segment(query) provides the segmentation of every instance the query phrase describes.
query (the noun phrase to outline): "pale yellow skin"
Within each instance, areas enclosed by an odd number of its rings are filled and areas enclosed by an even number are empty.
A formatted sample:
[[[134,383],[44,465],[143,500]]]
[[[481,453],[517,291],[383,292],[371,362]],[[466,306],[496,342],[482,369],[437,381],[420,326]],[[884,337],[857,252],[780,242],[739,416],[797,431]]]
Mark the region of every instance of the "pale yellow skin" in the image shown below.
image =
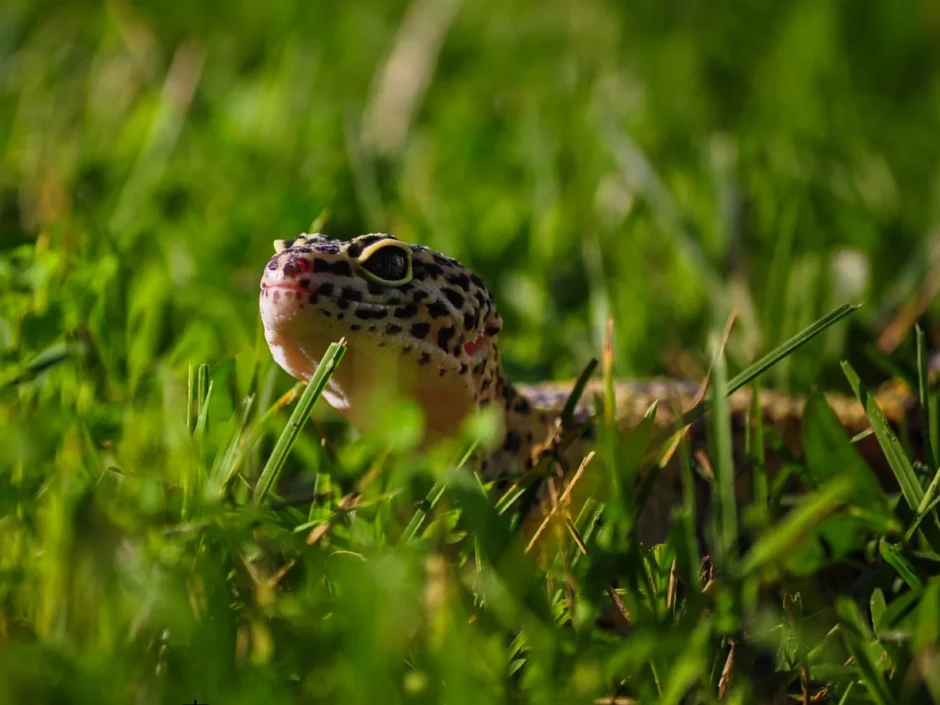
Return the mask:
[[[376,422],[375,405],[394,394],[414,400],[424,411],[428,439],[453,436],[466,417],[483,406],[496,408],[502,421],[502,447],[479,460],[480,469],[488,479],[519,478],[556,439],[556,422],[573,384],[512,385],[502,374],[497,339],[503,324],[483,281],[456,261],[424,247],[403,243],[388,235],[369,234],[345,242],[314,234],[275,243],[275,254],[265,268],[261,282],[260,307],[267,342],[277,363],[293,377],[308,381],[329,344],[345,337],[349,347],[325,394],[327,401],[355,426],[367,429]],[[672,423],[677,413],[689,409],[700,387],[698,382],[655,379],[616,383],[619,427],[632,428],[655,400],[661,401],[655,421],[661,426]],[[803,401],[767,390],[760,397],[763,416],[795,452],[799,451],[799,423]],[[670,508],[680,499],[675,476],[660,483],[645,514],[644,535],[653,540],[662,534]],[[867,428],[867,419],[857,399],[827,394],[828,401],[851,434]],[[904,389],[879,396],[883,411],[893,420],[901,419],[913,406]],[[589,435],[574,442],[560,458],[562,467],[575,469],[591,445]],[[751,406],[751,391],[745,388],[729,399],[733,416],[742,419]],[[601,392],[595,380],[587,389],[575,415],[581,422],[591,418],[591,400]],[[869,441],[861,448],[878,463],[881,455]],[[700,432],[692,443],[701,445]]]

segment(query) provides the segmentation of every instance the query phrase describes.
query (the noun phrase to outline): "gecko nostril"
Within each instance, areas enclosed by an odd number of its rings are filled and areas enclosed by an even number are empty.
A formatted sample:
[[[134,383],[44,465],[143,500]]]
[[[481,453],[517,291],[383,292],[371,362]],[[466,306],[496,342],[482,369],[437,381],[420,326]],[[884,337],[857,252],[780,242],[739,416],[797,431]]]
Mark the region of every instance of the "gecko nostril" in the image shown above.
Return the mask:
[[[310,272],[311,266],[309,262],[304,258],[299,256],[293,256],[283,265],[282,270],[283,274],[288,277],[295,277],[301,274],[305,274]]]

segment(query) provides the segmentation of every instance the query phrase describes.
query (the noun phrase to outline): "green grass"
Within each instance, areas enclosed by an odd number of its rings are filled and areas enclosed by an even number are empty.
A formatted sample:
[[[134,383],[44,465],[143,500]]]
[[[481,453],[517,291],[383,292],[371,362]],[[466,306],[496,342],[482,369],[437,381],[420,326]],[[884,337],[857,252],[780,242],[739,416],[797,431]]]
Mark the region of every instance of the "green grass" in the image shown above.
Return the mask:
[[[940,149],[940,12],[919,0],[681,2],[288,2],[227,4],[10,0],[0,3],[0,703],[64,703],[537,702],[752,703],[828,689],[831,703],[940,703],[940,544],[937,396],[926,380],[928,356],[940,347],[935,291]],[[361,436],[316,402],[311,424],[294,403],[300,391],[272,361],[260,330],[256,286],[273,241],[305,231],[315,219],[337,237],[381,229],[436,248],[467,263],[489,284],[506,323],[502,343],[508,372],[519,381],[574,377],[602,352],[607,318],[616,321],[608,369],[619,376],[716,373],[713,512],[684,501],[664,545],[640,547],[632,519],[645,494],[627,492],[655,439],[645,424],[623,439],[602,430],[595,463],[607,483],[580,513],[554,521],[527,553],[515,503],[487,494],[462,460],[493,431],[484,419],[451,444],[418,453],[421,418],[406,407],[371,436]],[[807,490],[793,497],[763,475],[776,439],[760,426],[748,436],[749,459],[731,452],[720,394],[758,359],[848,302],[866,305],[784,356],[759,379],[762,388],[837,389],[862,398],[899,488],[886,496],[819,394],[811,396],[804,418],[805,461],[785,465]],[[931,421],[922,439],[884,425],[869,395],[890,371],[908,376]],[[759,501],[735,507],[728,502],[731,472],[754,477]],[[381,89],[395,55],[418,91]],[[740,316],[721,361],[710,342],[734,309]],[[717,537],[713,576],[702,572],[699,530]],[[914,314],[893,339],[886,332],[907,304]],[[693,471],[681,446],[682,486],[691,494]]]

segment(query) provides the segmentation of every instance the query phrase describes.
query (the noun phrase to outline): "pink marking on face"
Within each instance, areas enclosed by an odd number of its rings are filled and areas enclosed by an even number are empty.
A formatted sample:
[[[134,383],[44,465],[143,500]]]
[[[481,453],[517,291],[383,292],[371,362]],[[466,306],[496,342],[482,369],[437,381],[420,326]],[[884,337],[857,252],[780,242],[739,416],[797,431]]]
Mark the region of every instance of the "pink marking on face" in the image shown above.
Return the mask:
[[[476,354],[482,346],[484,342],[484,336],[481,335],[473,341],[469,341],[464,344],[464,350],[468,355],[472,356]]]

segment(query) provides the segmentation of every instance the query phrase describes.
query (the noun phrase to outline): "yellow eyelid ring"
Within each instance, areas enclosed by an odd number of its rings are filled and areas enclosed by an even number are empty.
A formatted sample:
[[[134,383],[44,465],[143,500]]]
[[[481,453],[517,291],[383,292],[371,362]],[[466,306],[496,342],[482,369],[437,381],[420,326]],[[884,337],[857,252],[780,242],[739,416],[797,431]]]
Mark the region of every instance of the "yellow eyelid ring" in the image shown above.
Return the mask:
[[[371,244],[362,251],[356,260],[362,273],[368,278],[388,286],[402,286],[413,279],[412,260],[412,250],[404,243],[395,239],[386,239]],[[392,246],[403,253],[406,267],[405,275],[399,279],[391,280],[380,277],[363,266],[378,252]]]

